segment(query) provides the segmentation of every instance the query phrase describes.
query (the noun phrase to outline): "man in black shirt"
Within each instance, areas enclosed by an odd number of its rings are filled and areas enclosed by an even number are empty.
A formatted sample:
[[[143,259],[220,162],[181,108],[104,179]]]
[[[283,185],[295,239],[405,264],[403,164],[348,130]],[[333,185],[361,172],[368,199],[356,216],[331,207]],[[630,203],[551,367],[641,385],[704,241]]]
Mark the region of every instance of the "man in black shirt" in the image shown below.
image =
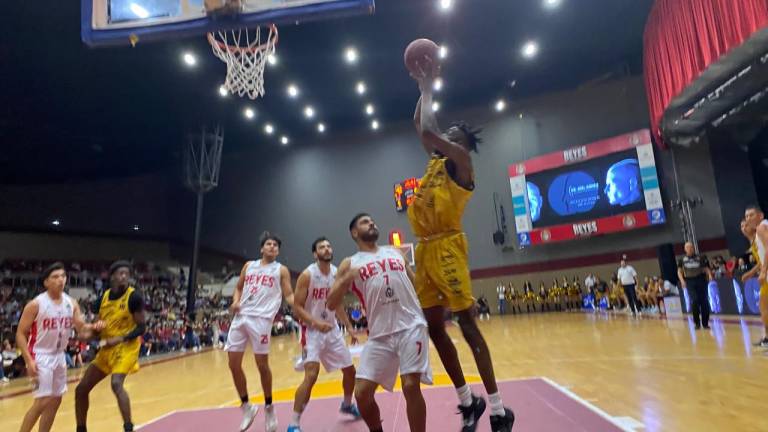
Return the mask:
[[[710,310],[708,298],[708,281],[712,279],[712,274],[709,268],[709,262],[705,256],[696,254],[694,246],[692,242],[686,242],[684,247],[685,251],[685,255],[678,263],[678,276],[682,287],[687,288],[690,299],[693,318],[696,329],[700,329],[703,324],[704,329],[709,329],[709,316]]]

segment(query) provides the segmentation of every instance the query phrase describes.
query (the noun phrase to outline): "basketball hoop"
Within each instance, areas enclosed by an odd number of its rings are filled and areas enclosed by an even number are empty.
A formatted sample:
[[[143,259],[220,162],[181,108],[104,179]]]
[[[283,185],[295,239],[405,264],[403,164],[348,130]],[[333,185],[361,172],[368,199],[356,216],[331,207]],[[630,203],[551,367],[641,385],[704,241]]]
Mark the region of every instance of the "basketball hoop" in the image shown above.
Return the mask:
[[[247,95],[251,100],[264,95],[264,71],[269,56],[274,54],[276,45],[278,41],[278,33],[276,25],[270,24],[267,29],[260,27],[253,30],[241,29],[208,33],[207,37],[214,54],[227,65],[227,73],[224,85],[229,92],[241,96]],[[262,34],[266,34],[266,40],[262,42]]]

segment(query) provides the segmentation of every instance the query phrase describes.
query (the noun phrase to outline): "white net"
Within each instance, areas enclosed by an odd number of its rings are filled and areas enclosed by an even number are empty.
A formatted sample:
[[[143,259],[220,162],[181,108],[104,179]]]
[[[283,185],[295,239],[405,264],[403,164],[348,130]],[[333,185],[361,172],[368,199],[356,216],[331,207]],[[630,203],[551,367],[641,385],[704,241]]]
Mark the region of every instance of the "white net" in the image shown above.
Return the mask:
[[[255,99],[264,95],[264,72],[269,56],[274,54],[278,37],[277,26],[271,25],[267,28],[258,28],[254,30],[242,29],[212,33],[208,33],[208,40],[211,45],[214,54],[227,65],[227,72],[224,86],[232,94],[236,94],[242,97],[247,95],[251,99]],[[266,40],[262,42],[262,36],[266,35]]]

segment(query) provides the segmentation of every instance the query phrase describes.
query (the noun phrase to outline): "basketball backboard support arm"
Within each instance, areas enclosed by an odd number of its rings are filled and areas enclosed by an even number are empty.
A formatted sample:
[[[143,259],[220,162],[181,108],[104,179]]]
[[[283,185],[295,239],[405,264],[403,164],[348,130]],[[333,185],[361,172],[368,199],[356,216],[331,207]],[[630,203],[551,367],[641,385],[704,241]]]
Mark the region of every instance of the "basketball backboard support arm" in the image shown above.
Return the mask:
[[[373,13],[375,6],[375,0],[282,0],[282,2],[269,2],[269,6],[263,6],[264,0],[244,0],[244,12],[233,16],[217,16],[215,19],[206,15],[203,7],[191,8],[188,0],[179,0],[182,9],[178,16],[147,17],[147,10],[141,6],[142,0],[125,0],[133,8],[140,8],[134,19],[111,23],[109,2],[118,0],[81,0],[81,35],[83,42],[92,47],[129,45],[136,41],[140,43],[149,41],[175,38],[194,35],[201,35],[212,31],[254,27],[265,24],[292,24],[341,17]],[[249,8],[249,3],[258,5]]]

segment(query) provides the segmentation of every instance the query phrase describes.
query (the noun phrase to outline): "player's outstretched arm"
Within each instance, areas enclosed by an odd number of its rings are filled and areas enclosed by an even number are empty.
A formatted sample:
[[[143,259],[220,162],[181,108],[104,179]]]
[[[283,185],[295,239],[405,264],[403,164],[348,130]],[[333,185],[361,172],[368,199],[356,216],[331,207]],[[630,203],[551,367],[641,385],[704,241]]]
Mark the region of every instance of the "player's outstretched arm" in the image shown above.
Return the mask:
[[[34,378],[37,374],[36,364],[28,348],[28,336],[35,319],[39,311],[39,306],[36,300],[31,300],[24,308],[18,324],[16,335],[16,344],[22,355],[27,369],[27,375]]]
[[[294,295],[293,290],[291,284],[290,272],[286,265],[281,265],[280,273],[281,279],[281,286],[282,294],[287,303],[293,308],[294,304]]]
[[[105,323],[99,320],[91,324],[85,322],[79,304],[75,301],[73,301],[73,324],[76,330],[78,339],[86,342],[90,340],[100,331],[105,327]]]
[[[341,304],[345,295],[349,290],[355,276],[355,272],[352,271],[350,258],[345,258],[341,263],[338,269],[336,278],[328,297],[327,304],[327,308],[330,310],[336,310]]]

